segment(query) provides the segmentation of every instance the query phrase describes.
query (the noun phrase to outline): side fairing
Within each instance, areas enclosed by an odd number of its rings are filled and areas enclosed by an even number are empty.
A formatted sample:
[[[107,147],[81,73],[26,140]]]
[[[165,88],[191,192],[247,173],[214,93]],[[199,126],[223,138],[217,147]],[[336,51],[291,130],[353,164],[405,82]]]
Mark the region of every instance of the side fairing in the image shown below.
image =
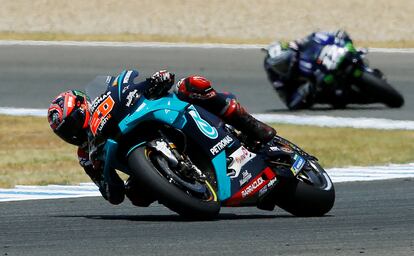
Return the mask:
[[[187,121],[186,125],[182,129],[187,136],[191,136],[193,140],[197,141],[199,146],[199,152],[209,156],[215,170],[218,188],[218,196],[221,201],[229,201],[231,205],[241,203],[261,189],[270,179],[274,178],[261,155],[251,152],[240,143],[239,140],[226,130],[223,121],[200,107],[191,105],[187,109],[185,116]],[[255,186],[259,181],[264,181],[259,185]]]
[[[240,144],[236,138],[225,130],[223,121],[200,107],[191,105],[188,108],[185,114],[186,124],[182,129],[184,133],[199,145],[199,148],[192,150],[197,150],[204,155],[209,157],[215,171],[217,182],[218,192],[218,196],[221,201],[225,200],[231,196],[231,183],[230,179],[227,175],[227,159],[226,148],[236,144]]]

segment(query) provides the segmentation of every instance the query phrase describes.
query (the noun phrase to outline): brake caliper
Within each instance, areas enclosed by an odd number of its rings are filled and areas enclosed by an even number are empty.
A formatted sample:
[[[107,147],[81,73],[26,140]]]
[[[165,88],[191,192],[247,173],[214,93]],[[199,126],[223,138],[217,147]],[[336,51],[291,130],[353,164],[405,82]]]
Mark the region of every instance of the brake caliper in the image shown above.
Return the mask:
[[[176,167],[179,163],[178,159],[175,157],[171,150],[169,146],[165,141],[161,140],[157,140],[149,143],[149,147],[153,148],[164,156],[168,162],[172,167]]]

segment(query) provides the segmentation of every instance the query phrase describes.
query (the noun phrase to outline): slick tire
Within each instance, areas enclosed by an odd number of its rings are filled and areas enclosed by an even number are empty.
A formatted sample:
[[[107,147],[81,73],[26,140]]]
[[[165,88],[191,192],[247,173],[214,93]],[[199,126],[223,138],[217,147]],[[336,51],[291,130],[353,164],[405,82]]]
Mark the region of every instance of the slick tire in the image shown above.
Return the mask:
[[[310,217],[323,216],[331,210],[335,201],[335,190],[332,182],[324,170],[321,170],[321,178],[325,180],[320,184],[325,184],[321,187],[312,185],[298,179],[296,182],[289,182],[284,185],[284,189],[281,190],[277,196],[277,205],[288,212],[296,216],[303,217]]]
[[[170,182],[159,172],[146,153],[146,146],[140,147],[131,152],[128,158],[128,164],[136,179],[140,180],[140,184],[145,184],[146,188],[149,192],[154,194],[158,201],[173,211],[186,218],[193,219],[200,219],[205,220],[214,219],[219,214],[220,208],[220,203],[218,199],[214,200],[205,201],[191,196]]]
[[[391,108],[401,108],[404,104],[404,100],[403,96],[384,80],[372,73],[364,72],[359,79],[361,86],[365,92],[376,100],[383,103]]]

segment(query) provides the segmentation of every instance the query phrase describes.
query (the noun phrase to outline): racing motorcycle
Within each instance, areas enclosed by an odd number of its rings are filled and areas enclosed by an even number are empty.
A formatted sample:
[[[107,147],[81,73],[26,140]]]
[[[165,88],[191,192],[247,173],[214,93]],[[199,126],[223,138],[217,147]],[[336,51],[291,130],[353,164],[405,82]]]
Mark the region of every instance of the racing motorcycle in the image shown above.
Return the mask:
[[[312,83],[314,90],[314,99],[312,103],[329,104],[336,108],[344,108],[348,104],[361,104],[382,103],[391,108],[400,108],[404,103],[404,97],[388,83],[384,74],[378,69],[372,69],[368,66],[368,62],[365,58],[368,51],[365,49],[356,49],[352,41],[349,37],[339,40],[333,34],[319,33],[315,33],[312,39],[307,42],[305,46],[301,47],[297,56],[297,79]],[[296,53],[284,43],[277,42],[262,50],[266,51],[265,62],[271,69],[266,72],[274,72],[282,76],[285,75],[291,60]],[[318,80],[323,80],[325,83],[317,83]]]
[[[296,216],[323,216],[333,207],[335,197],[334,187],[328,175],[318,163],[318,159],[310,155],[294,144],[279,136],[275,136],[273,141],[258,149],[253,145],[244,142],[255,138],[247,138],[241,133],[201,107],[179,100],[174,93],[160,98],[150,99],[145,96],[145,92],[138,89],[135,95],[133,110],[118,123],[118,134],[105,141],[104,148],[104,178],[111,183],[110,169],[116,169],[130,176],[154,196],[159,202],[175,212],[185,217],[194,219],[211,219],[217,217],[221,207],[257,206],[261,210],[272,210],[277,206]],[[87,93],[92,100],[97,94],[92,91],[102,91],[99,84],[102,78],[98,78],[87,87]],[[115,110],[116,106],[109,108]]]

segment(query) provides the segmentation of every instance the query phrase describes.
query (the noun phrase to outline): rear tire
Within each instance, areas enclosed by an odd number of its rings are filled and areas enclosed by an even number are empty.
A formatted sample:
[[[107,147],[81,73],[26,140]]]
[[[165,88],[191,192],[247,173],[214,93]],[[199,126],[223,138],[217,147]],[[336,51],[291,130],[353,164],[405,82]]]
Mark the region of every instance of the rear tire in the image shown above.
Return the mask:
[[[202,200],[192,196],[187,193],[168,181],[157,169],[146,151],[147,147],[143,146],[136,149],[129,155],[128,160],[129,166],[135,177],[139,180],[141,184],[145,184],[146,188],[158,198],[159,202],[163,204],[170,209],[184,217],[194,219],[212,219],[216,217],[220,210],[220,203],[216,196],[208,199],[209,200]],[[214,196],[215,191],[213,191]]]
[[[381,102],[385,104],[391,108],[399,108],[404,105],[404,100],[403,96],[384,80],[372,73],[364,72],[360,78],[358,83],[360,84],[362,90],[370,96],[375,100]]]
[[[313,163],[317,166],[320,182],[319,184],[309,184],[302,180],[298,179],[294,182],[288,182],[284,184],[284,188],[278,194],[276,204],[280,207],[293,215],[303,217],[322,216],[331,210],[334,204],[335,198],[335,190],[332,182],[329,177],[319,164]]]

